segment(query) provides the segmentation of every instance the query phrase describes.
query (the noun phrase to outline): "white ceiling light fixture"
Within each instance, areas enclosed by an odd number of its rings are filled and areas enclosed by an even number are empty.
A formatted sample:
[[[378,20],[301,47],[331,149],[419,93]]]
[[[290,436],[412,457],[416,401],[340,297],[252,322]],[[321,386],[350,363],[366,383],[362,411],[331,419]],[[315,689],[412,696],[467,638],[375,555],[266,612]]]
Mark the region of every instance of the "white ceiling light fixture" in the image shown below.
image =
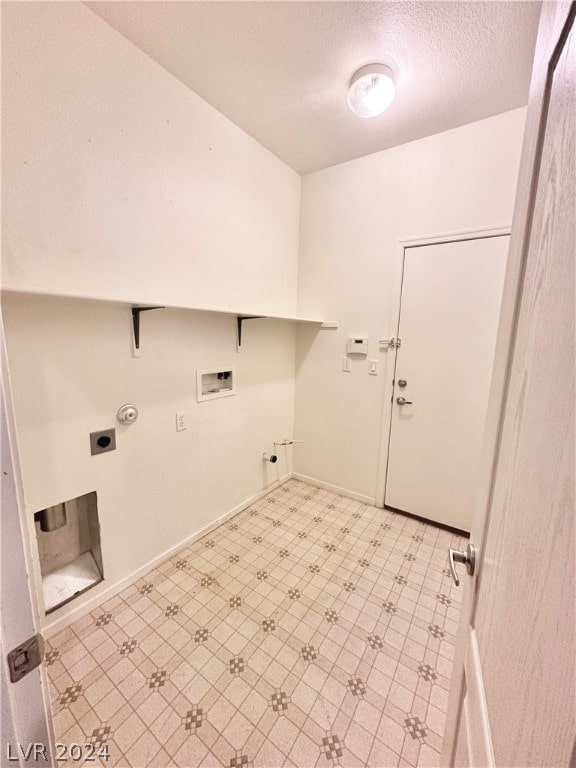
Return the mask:
[[[388,66],[381,64],[372,64],[361,68],[353,76],[348,92],[347,100],[352,111],[357,115],[364,118],[374,117],[383,113],[389,106],[395,94],[394,74]]]

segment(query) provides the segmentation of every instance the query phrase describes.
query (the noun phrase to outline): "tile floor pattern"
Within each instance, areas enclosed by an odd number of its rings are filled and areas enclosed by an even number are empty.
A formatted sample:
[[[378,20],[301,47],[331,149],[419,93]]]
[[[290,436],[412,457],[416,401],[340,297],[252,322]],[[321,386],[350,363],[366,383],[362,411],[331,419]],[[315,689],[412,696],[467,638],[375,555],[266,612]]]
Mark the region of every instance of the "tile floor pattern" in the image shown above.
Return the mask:
[[[272,768],[433,766],[439,763],[461,590],[454,587],[447,571],[447,546],[462,548],[462,539],[434,527],[292,479],[159,566],[147,576],[49,640],[46,658],[51,684],[56,738],[66,744],[92,744],[109,750],[108,766],[206,768]]]

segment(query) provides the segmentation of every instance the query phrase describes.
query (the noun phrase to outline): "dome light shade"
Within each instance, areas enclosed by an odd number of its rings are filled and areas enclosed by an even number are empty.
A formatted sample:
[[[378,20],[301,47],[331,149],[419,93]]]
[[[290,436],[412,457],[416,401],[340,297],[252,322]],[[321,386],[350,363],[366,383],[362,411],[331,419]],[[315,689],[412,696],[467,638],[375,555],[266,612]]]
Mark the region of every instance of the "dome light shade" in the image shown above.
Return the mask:
[[[385,111],[391,103],[395,93],[394,75],[391,69],[385,65],[379,64],[373,64],[364,67],[357,71],[353,77],[349,88],[347,100],[352,111],[357,115],[365,118],[377,116]]]

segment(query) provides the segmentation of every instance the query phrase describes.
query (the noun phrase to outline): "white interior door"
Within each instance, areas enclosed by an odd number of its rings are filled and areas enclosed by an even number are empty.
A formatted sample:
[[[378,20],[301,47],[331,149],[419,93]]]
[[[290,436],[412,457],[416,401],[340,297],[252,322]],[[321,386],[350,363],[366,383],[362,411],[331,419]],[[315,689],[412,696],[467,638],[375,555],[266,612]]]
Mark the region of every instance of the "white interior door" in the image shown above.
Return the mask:
[[[480,547],[479,570],[467,583],[455,659],[443,758],[444,765],[511,768],[572,766],[576,764],[575,589],[575,364],[576,116],[576,4],[544,3],[536,53],[523,153],[489,411],[483,481],[471,541]]]
[[[405,248],[401,304],[398,334],[402,344],[397,351],[385,500],[388,506],[469,532],[491,378],[509,241],[508,235]],[[398,398],[404,398],[408,404],[400,405]]]

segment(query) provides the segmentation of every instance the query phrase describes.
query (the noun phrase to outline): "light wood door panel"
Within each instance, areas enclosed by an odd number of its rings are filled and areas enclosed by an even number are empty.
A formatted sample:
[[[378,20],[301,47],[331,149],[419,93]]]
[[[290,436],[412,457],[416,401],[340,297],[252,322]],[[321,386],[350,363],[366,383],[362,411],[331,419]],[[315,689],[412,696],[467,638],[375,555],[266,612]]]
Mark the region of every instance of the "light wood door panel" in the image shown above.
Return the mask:
[[[572,29],[553,71],[533,223],[502,444],[501,457],[475,621],[496,765],[568,765],[574,737],[575,710],[574,521],[574,369],[575,287],[574,254],[576,239],[574,207],[576,156],[576,31]]]
[[[539,32],[503,306],[489,414],[482,489],[471,540],[481,546],[479,573],[467,583],[457,647],[443,758],[445,763],[515,768],[568,766],[574,758],[576,711],[575,682],[575,540],[574,369],[576,201],[575,179],[576,163],[576,52],[573,3],[545,3]],[[475,643],[477,651],[476,687],[471,684],[470,649]],[[479,763],[474,751],[481,742],[490,747]]]

